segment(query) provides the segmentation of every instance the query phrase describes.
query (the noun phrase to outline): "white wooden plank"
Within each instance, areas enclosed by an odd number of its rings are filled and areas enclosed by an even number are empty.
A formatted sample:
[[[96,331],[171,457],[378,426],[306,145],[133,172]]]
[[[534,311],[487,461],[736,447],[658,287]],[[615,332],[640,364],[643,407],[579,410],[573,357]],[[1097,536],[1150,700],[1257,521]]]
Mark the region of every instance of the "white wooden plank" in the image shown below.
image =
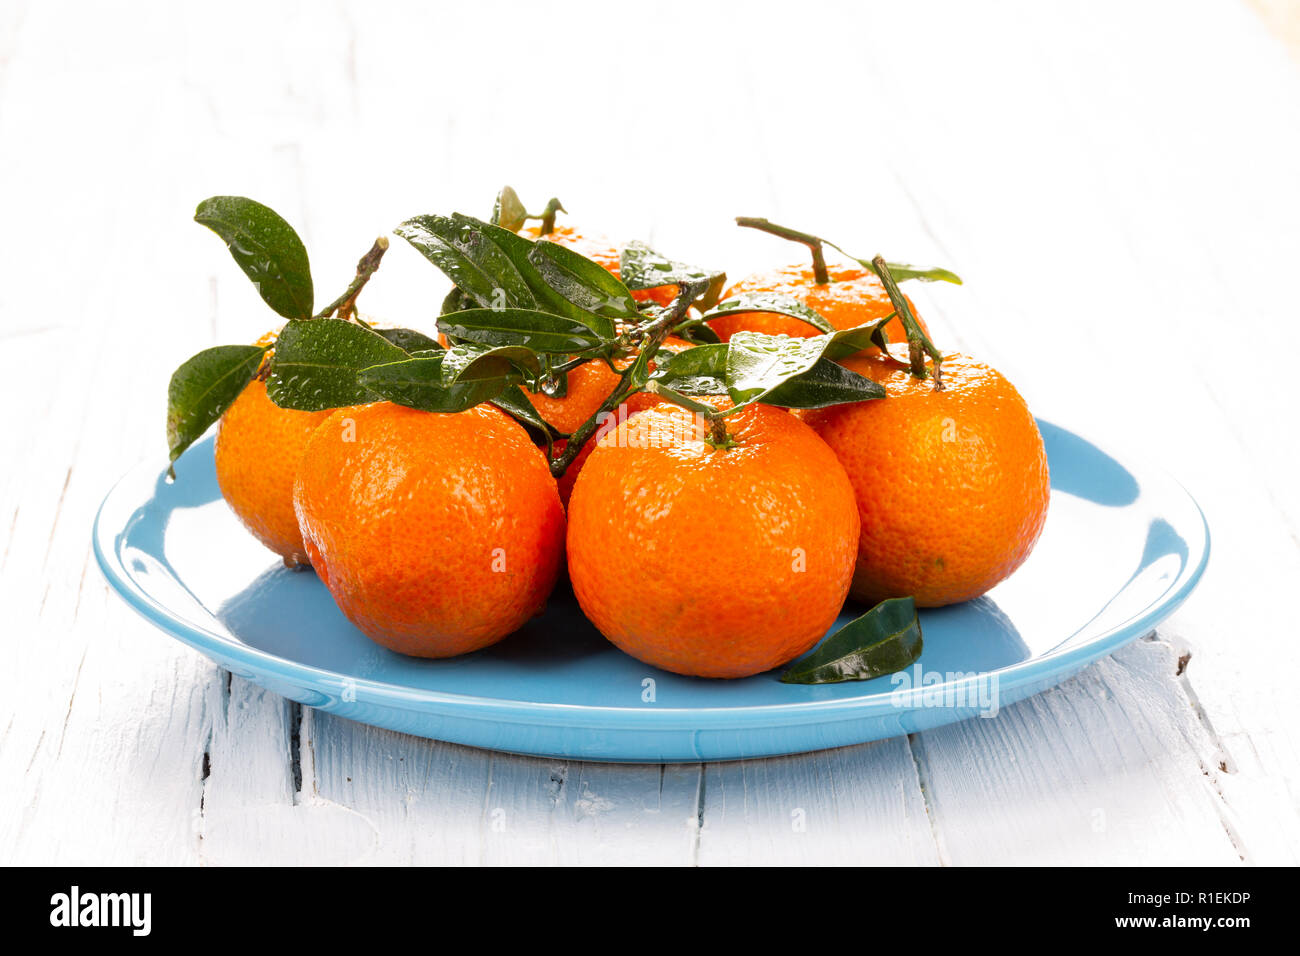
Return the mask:
[[[303,865],[342,865],[361,861],[371,854],[379,836],[373,822],[360,814],[321,798],[311,785],[314,755],[310,747],[303,749],[303,729],[308,729],[315,716],[274,694],[238,678],[231,678],[229,691],[218,690],[210,753],[209,775],[205,781],[201,819],[200,859],[204,864],[247,865],[275,862]]]
[[[317,713],[312,738],[315,764],[314,790],[316,798],[353,811],[370,822],[378,836],[372,851],[357,862],[449,865],[688,864],[694,861],[695,834],[686,821],[696,819],[700,766],[614,765],[544,760],[491,752],[412,737]]]
[[[941,860],[907,738],[900,738],[811,754],[706,765],[699,854],[700,865],[936,865]]]
[[[484,807],[490,776],[489,755],[474,750],[402,735],[316,713],[311,737],[315,765],[314,790],[319,798],[346,807],[368,821],[377,835],[372,846],[357,862],[375,864],[419,864],[460,865],[481,863],[485,832]]]
[[[1241,863],[1244,849],[1235,844],[1235,825],[1215,788],[1217,747],[1170,676],[1177,671],[1177,654],[1167,642],[1144,639],[1105,659],[1070,682],[1002,710],[995,719],[977,719],[926,732],[913,738],[944,862],[955,865],[1041,864],[1062,865],[1226,865]]]

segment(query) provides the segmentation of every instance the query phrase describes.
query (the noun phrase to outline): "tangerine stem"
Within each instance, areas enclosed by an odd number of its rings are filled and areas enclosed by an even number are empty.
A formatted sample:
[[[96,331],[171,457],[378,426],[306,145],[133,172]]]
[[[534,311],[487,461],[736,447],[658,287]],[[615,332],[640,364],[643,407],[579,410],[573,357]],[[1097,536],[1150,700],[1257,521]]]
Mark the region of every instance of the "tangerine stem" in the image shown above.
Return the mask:
[[[911,374],[915,377],[922,379],[926,378],[925,357],[928,353],[934,364],[934,390],[943,390],[941,369],[942,355],[920,326],[906,298],[901,292],[883,256],[877,255],[871,262],[887,293],[898,317],[904,325],[908,342]]]
[[[824,255],[823,243],[826,241],[817,236],[775,224],[763,217],[736,217],[736,223],[743,227],[752,228],[808,246],[812,254],[815,283],[819,285],[828,284],[830,280]]]
[[[692,303],[708,288],[708,278],[679,283],[679,293],[670,306],[643,327],[636,330],[641,345],[637,359],[620,372],[618,383],[601,405],[582,425],[569,436],[564,452],[550,463],[552,474],[558,478],[564,473],[599,426],[602,416],[614,411],[633,390],[633,373],[639,368],[648,368],[649,363],[673,328],[687,313]]]
[[[731,437],[726,428],[724,417],[715,413],[711,415],[706,414],[710,424],[710,430],[706,441],[716,450],[725,450],[734,446],[735,442]]]
[[[599,358],[599,355],[594,356],[589,353],[579,353],[568,361],[555,366],[550,369],[550,374],[555,375],[566,374],[594,358]]]
[[[565,449],[559,457],[549,462],[550,470],[555,478],[561,477],[577,456],[599,426],[601,418],[617,409],[631,389],[627,386],[634,363],[621,372],[618,384],[593,415],[567,438]]]
[[[736,444],[727,431],[724,420],[731,410],[721,412],[706,404],[699,402],[677,391],[651,380],[645,387],[645,391],[659,395],[671,402],[706,419],[709,425],[709,432],[705,441],[716,449],[723,450],[732,447]]]
[[[528,218],[540,218],[539,238],[549,235],[554,230],[557,212],[567,212],[558,198],[552,196],[540,216],[532,216]]]
[[[379,267],[381,261],[389,246],[389,239],[385,236],[379,236],[370,249],[359,261],[356,268],[356,275],[343,294],[318,313],[314,318],[326,318],[336,312],[342,320],[354,319],[361,325],[370,327],[356,317],[355,301],[362,290]]]

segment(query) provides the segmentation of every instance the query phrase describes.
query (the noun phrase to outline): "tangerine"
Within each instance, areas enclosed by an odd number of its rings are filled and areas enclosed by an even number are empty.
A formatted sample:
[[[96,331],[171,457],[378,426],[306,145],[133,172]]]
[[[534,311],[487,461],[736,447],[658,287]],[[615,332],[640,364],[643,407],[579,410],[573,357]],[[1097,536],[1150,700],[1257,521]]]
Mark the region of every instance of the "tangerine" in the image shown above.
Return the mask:
[[[639,660],[675,673],[704,677],[740,678],[772,669],[809,650],[834,623],[848,591],[857,550],[859,522],[852,486],[833,452],[807,426],[781,409],[754,404],[726,419],[731,447],[714,447],[706,424],[685,409],[663,403],[627,419],[599,440],[575,482],[570,502],[567,543],[570,578],[583,612],[612,643]]]
[[[861,521],[861,536],[851,596],[866,603],[910,595],[923,607],[943,606],[980,596],[1004,579],[1024,562],[1043,530],[1051,486],[1043,440],[1026,403],[1009,381],[994,369],[960,354],[949,354],[941,362],[943,390],[936,390],[931,379],[912,376],[908,365],[889,356],[851,357],[843,363],[885,386],[888,398],[796,413],[833,448],[854,487]]]
[[[564,512],[545,458],[520,424],[487,403],[455,414],[429,413],[383,402],[337,411],[311,436],[294,487],[294,502],[306,549],[313,566],[345,615],[371,639],[393,650],[418,657],[441,658],[465,653],[496,643],[541,610],[556,580],[564,547]]]
[[[283,559],[286,566],[295,567],[308,563],[293,506],[292,492],[295,475],[309,438],[331,412],[311,412],[281,408],[270,400],[263,380],[253,379],[221,417],[215,441],[215,472],[223,497],[237,517],[254,536]],[[276,332],[270,332],[257,341],[256,345],[268,346],[274,343]]]

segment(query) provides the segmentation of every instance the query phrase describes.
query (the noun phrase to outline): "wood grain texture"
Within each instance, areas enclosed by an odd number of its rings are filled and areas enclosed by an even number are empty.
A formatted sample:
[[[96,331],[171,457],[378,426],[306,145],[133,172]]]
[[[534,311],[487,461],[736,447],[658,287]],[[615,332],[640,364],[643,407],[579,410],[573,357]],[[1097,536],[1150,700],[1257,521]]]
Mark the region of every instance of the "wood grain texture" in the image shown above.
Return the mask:
[[[9,2],[0,9],[0,329],[5,448],[0,476],[0,861],[69,863],[650,864],[1295,863],[1300,855],[1300,705],[1289,687],[1296,633],[1285,603],[1300,572],[1300,459],[1286,359],[1300,342],[1292,279],[1300,245],[1300,82],[1295,61],[1243,0],[1201,3],[1001,4],[749,4],[743,16],[700,3],[574,4],[563,18],[540,5],[297,4],[234,2],[216,10],[143,2],[127,18],[94,4]],[[1010,375],[1040,414],[1168,464],[1208,511],[1215,551],[1201,589],[1158,633],[996,718],[838,751],[739,763],[637,767],[534,760],[412,738],[302,709],[225,673],[149,628],[109,594],[89,555],[89,524],[110,481],[144,456],[162,456],[162,399],[171,368],[205,345],[252,340],[276,322],[212,236],[189,221],[196,201],[213,193],[247,193],[279,209],[305,236],[322,302],[344,286],[369,242],[408,214],[453,208],[484,215],[501,183],[512,182],[531,205],[559,194],[575,221],[740,273],[798,254],[730,225],[734,214],[763,215],[832,236],[862,254],[945,264],[967,278],[964,287],[921,286],[912,293],[943,345],[976,353]],[[362,307],[393,321],[430,329],[443,282],[415,252],[396,242]],[[668,25],[685,22],[698,44],[655,44]]]

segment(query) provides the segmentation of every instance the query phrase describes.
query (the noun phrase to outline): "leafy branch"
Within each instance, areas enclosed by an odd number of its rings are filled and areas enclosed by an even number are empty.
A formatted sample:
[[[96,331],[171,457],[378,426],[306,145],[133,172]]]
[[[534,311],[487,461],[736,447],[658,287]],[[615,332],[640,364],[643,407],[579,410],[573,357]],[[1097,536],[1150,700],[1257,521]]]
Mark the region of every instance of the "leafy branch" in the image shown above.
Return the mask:
[[[824,256],[824,246],[829,246],[879,277],[875,260],[870,260],[853,256],[838,245],[825,238],[776,224],[762,217],[737,217],[736,221],[739,226],[755,229],[809,246],[812,256],[816,284],[827,284],[830,280]],[[897,282],[914,278],[923,281],[944,281],[960,285],[963,281],[954,273],[941,267],[922,267],[899,263],[885,263]]]
[[[879,328],[834,332],[824,318],[787,296],[751,296],[719,301],[726,273],[674,261],[637,242],[621,252],[621,281],[598,264],[554,242],[527,239],[505,227],[530,217],[508,187],[499,194],[491,223],[460,214],[418,216],[403,222],[394,230],[456,283],[437,322],[449,348],[412,329],[374,329],[357,318],[356,300],[378,268],[389,243],[381,236],[358,262],[356,275],[342,294],[314,316],[300,305],[311,280],[300,241],[286,222],[252,201],[219,203],[208,217],[240,240],[231,247],[241,265],[297,304],[271,350],[233,346],[201,354],[179,369],[169,409],[169,445],[175,457],[217,419],[263,365],[269,398],[281,407],[315,411],[383,399],[433,413],[455,413],[486,401],[497,405],[546,442],[552,473],[562,475],[608,416],[637,391],[646,390],[706,418],[709,442],[722,449],[733,445],[725,420],[756,402],[806,409],[882,397],[882,387],[833,361],[867,346]],[[618,372],[618,380],[596,411],[573,432],[558,456],[549,449],[560,434],[539,416],[523,389],[561,396],[568,373],[588,361],[605,361]],[[719,315],[756,310],[779,311],[807,322],[823,333],[806,340],[739,332],[728,343],[706,342],[679,353],[660,352],[667,337]],[[639,308],[630,290],[676,285],[677,294],[668,306]],[[728,395],[733,407],[720,410],[698,399],[709,394]],[[302,273],[276,273],[277,263],[302,263]],[[261,236],[260,259],[252,263],[250,236]]]

